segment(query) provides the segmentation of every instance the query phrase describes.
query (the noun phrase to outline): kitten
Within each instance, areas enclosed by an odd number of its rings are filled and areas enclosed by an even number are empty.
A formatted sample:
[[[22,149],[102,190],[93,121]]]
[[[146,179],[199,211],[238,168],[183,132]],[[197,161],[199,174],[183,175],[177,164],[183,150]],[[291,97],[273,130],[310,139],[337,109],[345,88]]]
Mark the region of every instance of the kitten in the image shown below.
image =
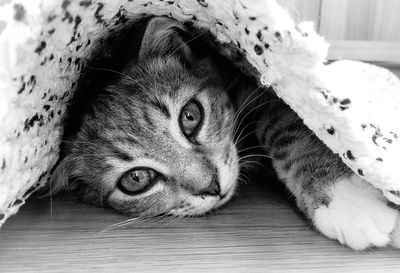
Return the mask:
[[[100,206],[108,206],[126,214],[145,217],[162,214],[189,215],[203,214],[226,203],[235,192],[239,170],[237,151],[232,137],[234,126],[234,109],[227,95],[221,87],[221,78],[209,59],[196,59],[182,37],[185,27],[172,20],[161,17],[149,21],[145,31],[138,56],[121,74],[122,76],[106,88],[93,104],[92,109],[84,116],[81,128],[74,138],[68,141],[66,155],[54,172],[51,182],[56,189],[66,187],[70,181],[78,180],[76,191],[84,201]]]
[[[216,61],[213,56],[195,54],[184,38],[188,33],[185,27],[172,19],[157,17],[148,21],[138,55],[122,72],[119,78],[103,90],[84,117],[81,127],[75,136],[68,140],[64,157],[54,172],[51,182],[56,191],[63,188],[74,188],[84,201],[100,206],[106,206],[133,216],[148,217],[162,214],[191,215],[203,214],[224,204],[232,197],[237,186],[240,165],[236,138],[246,129],[241,126],[246,116],[257,121],[256,136],[266,155],[272,158],[273,165],[279,177],[296,199],[299,208],[321,233],[355,249],[388,245],[398,212],[387,206],[381,193],[360,179],[306,127],[295,113],[271,93],[253,83],[245,76],[239,84],[235,84],[238,75]]]

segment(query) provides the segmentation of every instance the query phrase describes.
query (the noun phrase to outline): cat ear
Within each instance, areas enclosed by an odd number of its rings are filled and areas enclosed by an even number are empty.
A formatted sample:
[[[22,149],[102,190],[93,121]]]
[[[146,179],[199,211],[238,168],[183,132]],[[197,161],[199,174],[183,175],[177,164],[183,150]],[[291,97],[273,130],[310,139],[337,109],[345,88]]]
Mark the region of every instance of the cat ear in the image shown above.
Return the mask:
[[[177,57],[182,61],[187,62],[192,60],[192,54],[190,48],[185,41],[185,37],[187,34],[185,27],[178,22],[169,18],[163,17],[155,17],[148,22],[141,45],[139,53],[139,60],[144,60],[151,57],[164,57],[173,55]]]

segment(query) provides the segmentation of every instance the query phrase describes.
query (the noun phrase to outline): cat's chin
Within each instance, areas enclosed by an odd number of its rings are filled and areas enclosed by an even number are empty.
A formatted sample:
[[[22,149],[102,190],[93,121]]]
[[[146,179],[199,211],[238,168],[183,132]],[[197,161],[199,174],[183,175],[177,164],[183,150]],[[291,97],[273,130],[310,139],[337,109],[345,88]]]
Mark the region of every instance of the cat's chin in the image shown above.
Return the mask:
[[[186,207],[173,209],[169,212],[170,215],[183,216],[188,216],[203,215],[215,209],[218,204],[220,199],[219,197],[214,197],[211,196],[207,197],[192,197],[189,203],[190,205]]]

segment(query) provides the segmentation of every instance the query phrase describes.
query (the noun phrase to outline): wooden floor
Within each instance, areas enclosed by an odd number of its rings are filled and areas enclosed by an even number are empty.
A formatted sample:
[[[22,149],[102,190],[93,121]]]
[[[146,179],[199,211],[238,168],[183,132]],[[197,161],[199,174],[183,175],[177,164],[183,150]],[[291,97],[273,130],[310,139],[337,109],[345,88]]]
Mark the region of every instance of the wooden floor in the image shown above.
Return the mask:
[[[239,194],[226,208],[204,217],[183,219],[178,221],[167,220],[148,223],[138,223],[109,231],[95,237],[98,231],[128,218],[105,209],[103,210],[80,203],[72,197],[60,196],[53,199],[52,208],[49,200],[32,200],[22,208],[19,214],[6,222],[0,233],[0,272],[189,272],[373,272],[400,272],[400,250],[388,249],[371,250],[366,252],[357,253],[321,236],[309,228],[281,191],[268,186],[268,180],[261,184],[249,184],[241,186]]]

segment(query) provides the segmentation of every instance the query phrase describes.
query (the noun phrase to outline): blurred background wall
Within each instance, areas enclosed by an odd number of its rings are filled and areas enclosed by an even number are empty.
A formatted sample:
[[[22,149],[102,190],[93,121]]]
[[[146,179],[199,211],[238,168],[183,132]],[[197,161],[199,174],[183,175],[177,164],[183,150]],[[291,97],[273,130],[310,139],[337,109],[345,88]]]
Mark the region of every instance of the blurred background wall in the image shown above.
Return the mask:
[[[315,29],[331,43],[329,57],[334,59],[338,58],[355,59],[377,63],[383,63],[387,65],[400,65],[400,0],[278,0],[279,3],[287,9],[294,19],[298,22],[306,20],[311,20],[315,22]]]

